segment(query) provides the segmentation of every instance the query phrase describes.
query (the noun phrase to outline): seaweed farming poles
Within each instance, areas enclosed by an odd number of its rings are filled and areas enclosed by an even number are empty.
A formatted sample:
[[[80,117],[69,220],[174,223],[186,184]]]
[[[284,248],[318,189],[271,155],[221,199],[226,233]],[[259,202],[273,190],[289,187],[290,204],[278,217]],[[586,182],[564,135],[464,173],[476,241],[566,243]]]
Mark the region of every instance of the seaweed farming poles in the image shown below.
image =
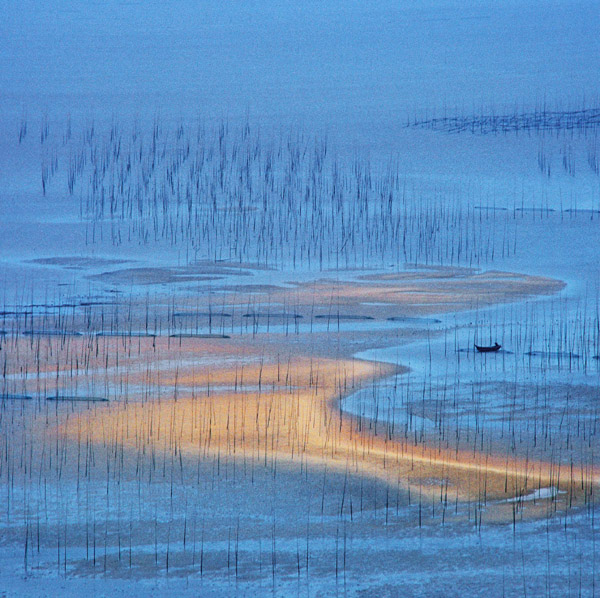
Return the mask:
[[[391,255],[397,261],[415,263],[480,264],[509,253],[514,245],[512,228],[506,224],[509,213],[482,213],[462,204],[459,190],[441,193],[407,181],[398,164],[391,162],[386,169],[374,168],[367,158],[340,159],[323,139],[310,139],[297,130],[269,138],[248,125],[203,127],[182,123],[173,128],[157,120],[149,130],[113,123],[106,132],[94,124],[67,137],[56,148],[57,155],[69,154],[67,159],[60,160],[45,185],[53,193],[67,192],[82,219],[87,222],[87,242],[93,245],[109,240],[114,245],[176,246],[192,258],[224,259],[298,268],[322,269],[360,264],[371,265]]]

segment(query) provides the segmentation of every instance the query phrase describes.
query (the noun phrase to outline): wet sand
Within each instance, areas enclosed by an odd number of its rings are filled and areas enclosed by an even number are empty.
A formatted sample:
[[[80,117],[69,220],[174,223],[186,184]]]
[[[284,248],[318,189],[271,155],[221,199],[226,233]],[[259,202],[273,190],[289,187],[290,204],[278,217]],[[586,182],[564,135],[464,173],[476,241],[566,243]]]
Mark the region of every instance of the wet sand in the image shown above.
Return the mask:
[[[586,452],[579,464],[562,464],[552,449],[529,454],[506,444],[480,445],[403,434],[389,425],[342,411],[342,400],[353,392],[374,387],[393,376],[408,373],[405,367],[354,358],[354,354],[371,348],[407,344],[433,333],[423,316],[555,293],[564,285],[554,280],[507,274],[444,271],[419,271],[419,280],[314,281],[283,288],[276,285],[239,289],[220,297],[223,313],[232,313],[232,334],[227,338],[199,333],[173,337],[173,312],[214,313],[214,297],[184,295],[172,306],[162,297],[129,305],[120,328],[106,322],[115,306],[92,306],[83,315],[71,310],[64,331],[82,330],[86,320],[94,326],[80,334],[22,336],[8,321],[10,333],[2,339],[6,393],[33,398],[1,401],[0,431],[7,440],[0,449],[6,503],[2,523],[6,562],[15,572],[30,571],[37,584],[41,579],[37,572],[59,571],[73,593],[98,575],[122,594],[131,580],[156,584],[147,593],[162,594],[164,577],[182,594],[197,592],[199,582],[208,591],[253,595],[263,586],[277,595],[346,583],[372,587],[373,595],[385,593],[388,578],[400,584],[398,560],[420,572],[424,565],[445,571],[438,585],[464,586],[453,559],[424,556],[416,538],[428,538],[443,554],[485,525],[487,554],[492,554],[496,528],[503,534],[501,558],[506,558],[512,528],[531,531],[529,526],[580,515],[593,501],[599,474]],[[301,314],[304,327],[257,327],[242,316],[259,309],[268,312]],[[320,313],[369,315],[374,320],[337,322],[313,318]],[[162,334],[144,333],[147,311],[161,324]],[[418,318],[399,328],[387,319],[391,317]],[[521,556],[513,550],[511,576],[520,570]],[[486,554],[471,563],[476,570],[487,570]],[[99,326],[116,335],[98,335]],[[60,395],[70,400],[46,400]]]
[[[154,337],[101,337],[15,340],[19,363],[34,361],[40,390],[39,374],[56,372],[56,380],[46,377],[43,391],[72,396],[76,394],[61,387],[73,376],[98,376],[124,394],[86,418],[85,427],[77,429],[78,442],[118,446],[139,456],[163,444],[172,450],[208,459],[219,455],[266,463],[286,461],[304,467],[308,464],[381,481],[446,502],[472,502],[486,509],[487,520],[510,520],[523,506],[529,515],[539,511],[538,502],[549,503],[554,510],[587,502],[598,474],[588,467],[564,467],[552,458],[529,458],[510,451],[491,453],[489,448],[433,445],[397,435],[389,427],[342,412],[341,398],[403,370],[388,364],[361,361],[351,357],[358,350],[414,340],[424,333],[418,330],[343,331],[333,325],[330,330],[295,334],[267,333],[220,338],[196,334]],[[469,269],[435,269],[404,275],[364,277],[360,283],[319,280],[295,285],[291,290],[267,287],[259,292],[262,312],[267,315],[281,304],[294,305],[294,313],[309,318],[327,313],[342,320],[349,313],[380,320],[403,315],[410,317],[453,311],[557,292],[564,285],[551,279],[495,272],[481,274]],[[243,316],[243,308],[257,299],[244,290],[225,296],[222,303]],[[546,501],[519,500],[545,488],[553,488]],[[60,424],[60,434],[73,441],[75,433],[69,424]],[[201,313],[210,313],[202,298],[188,297]],[[153,390],[162,389],[157,401]],[[37,390],[30,382],[28,392]]]

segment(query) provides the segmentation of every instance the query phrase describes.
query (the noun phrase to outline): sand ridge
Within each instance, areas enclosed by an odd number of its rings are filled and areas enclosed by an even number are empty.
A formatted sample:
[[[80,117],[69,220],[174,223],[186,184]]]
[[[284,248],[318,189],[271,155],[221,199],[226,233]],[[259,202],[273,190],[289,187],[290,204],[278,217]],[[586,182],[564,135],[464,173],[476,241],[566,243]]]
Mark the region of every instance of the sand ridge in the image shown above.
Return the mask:
[[[374,478],[437,498],[442,502],[466,501],[486,510],[488,519],[508,520],[525,505],[529,514],[537,512],[526,497],[549,487],[554,489],[550,501],[538,500],[552,510],[587,503],[600,476],[595,468],[559,465],[553,461],[479,451],[428,445],[396,435],[386,426],[344,413],[339,402],[344,396],[399,372],[396,366],[351,358],[352,333],[332,330],[337,346],[335,355],[327,358],[327,350],[313,351],[315,344],[298,342],[297,336],[265,333],[229,339],[104,338],[94,365],[108,365],[120,347],[120,366],[107,374],[114,384],[125,375],[130,386],[152,384],[169,390],[158,399],[117,401],[93,411],[93,417],[86,417],[84,429],[78,428],[76,437],[143,455],[159,449],[208,457],[223,455],[274,465],[279,461],[315,466],[325,466],[338,471]],[[292,288],[295,310],[346,312],[351,309],[384,317],[389,313],[422,314],[422,299],[432,295],[442,299],[445,311],[557,292],[564,285],[548,279],[501,273],[480,274],[469,271],[441,282],[438,269],[430,281],[421,281],[416,291],[412,280],[408,287],[385,281],[358,283],[319,280]],[[261,293],[261,307],[290,301],[289,291],[271,290]],[[376,346],[386,334],[366,332],[362,341]],[[60,433],[73,440],[75,431],[69,424],[61,424]],[[236,296],[237,306],[249,303],[248,296]],[[386,302],[383,307],[363,305],[370,302]],[[70,339],[71,349],[85,340]],[[223,303],[233,305],[233,297],[227,297]]]

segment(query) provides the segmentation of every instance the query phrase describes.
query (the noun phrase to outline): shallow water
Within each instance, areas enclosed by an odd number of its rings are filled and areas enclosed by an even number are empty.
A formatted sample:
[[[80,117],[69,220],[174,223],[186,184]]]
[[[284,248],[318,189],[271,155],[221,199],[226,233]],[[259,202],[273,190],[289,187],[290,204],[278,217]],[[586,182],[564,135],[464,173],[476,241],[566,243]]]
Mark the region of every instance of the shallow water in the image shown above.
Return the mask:
[[[181,296],[209,293],[220,310],[224,287],[269,284],[284,286],[321,277],[354,280],[362,274],[403,272],[416,262],[512,271],[549,276],[568,283],[561,295],[429,319],[386,321],[251,322],[231,334],[388,331],[414,327],[431,333],[427,341],[360,353],[358,357],[408,365],[412,371],[345,398],[344,409],[382,423],[392,423],[401,434],[481,446],[509,444],[519,454],[551,453],[556,460],[589,462],[598,451],[600,376],[598,325],[600,274],[598,131],[520,131],[482,135],[406,127],[411,121],[431,117],[526,113],[539,109],[575,110],[598,103],[599,15],[596,2],[418,2],[212,2],[96,2],[0,2],[0,295],[4,312],[37,305],[15,323],[7,316],[3,341],[17,331],[37,331],[39,320],[86,310],[81,302],[117,300],[114,309],[156,294],[165,313]],[[187,578],[165,577],[163,564],[139,572],[145,594],[212,592],[215,596],[266,593],[277,595],[422,595],[424,591],[446,595],[594,595],[598,586],[596,507],[511,526],[448,524],[435,517],[423,529],[416,527],[416,505],[397,508],[395,524],[375,508],[371,525],[361,529],[353,518],[316,515],[320,506],[298,509],[298,492],[282,508],[270,486],[229,486],[200,495],[181,484],[165,488],[141,501],[138,488],[93,479],[86,490],[106,511],[87,507],[69,484],[50,478],[33,498],[40,509],[45,500],[61,526],[52,532],[52,543],[74,518],[83,525],[93,513],[108,528],[139,506],[145,520],[171,526],[173,504],[179,524],[193,503],[210,524],[219,521],[218,537],[206,546],[223,557],[202,583],[193,570]],[[4,503],[1,587],[23,594],[42,583],[50,594],[76,595],[93,590],[131,595],[131,582],[68,567],[53,544],[42,549],[38,570],[24,575],[22,542],[32,530],[29,488],[2,477],[4,487],[23,499],[22,505]],[[207,129],[206,153],[216,149],[220,122],[230,126],[226,139],[232,186],[213,205],[207,190],[218,185],[219,151],[205,161],[207,177],[189,233],[173,242],[173,231],[187,229],[177,201],[187,193],[183,187],[168,193],[166,212],[150,208],[140,218],[118,212],[139,189],[142,200],[190,174],[189,162],[173,177],[180,149],[175,141],[180,123],[196,149],[198,122]],[[110,159],[112,126],[128,144],[136,127],[147,153],[158,122],[166,155],[151,186],[142,186],[149,153],[134,168],[134,185],[121,193],[116,183],[122,161]],[[149,284],[104,273],[130,268],[182,267],[196,260],[240,260],[276,267],[191,282],[181,275]],[[283,147],[266,212],[263,208],[265,155],[243,173],[243,134],[245,121],[263,149]],[[171,398],[173,390],[156,385],[109,385],[103,372],[95,372],[89,385],[73,383],[74,392],[120,399],[127,394]],[[239,541],[247,579],[232,578],[228,551],[241,515],[243,532],[262,524],[282,565],[277,570],[253,536]],[[140,325],[133,333],[229,333],[227,326],[183,321],[167,329]],[[2,416],[37,401],[16,400],[23,374],[3,379]],[[304,186],[313,165],[314,140],[327,137],[329,149],[322,182]],[[344,195],[336,221],[325,221],[317,207],[331,202],[334,171]],[[298,555],[318,521],[309,573]],[[472,344],[498,342],[504,347],[495,355],[477,355]],[[298,147],[309,152],[296,179],[289,165]],[[372,181],[361,214],[354,212],[361,181]],[[87,561],[82,542],[69,546],[70,563]],[[10,507],[26,515],[11,541]],[[550,500],[553,490],[543,487],[521,501]],[[285,214],[303,211],[299,239]],[[68,177],[86,154],[72,197]],[[51,385],[51,375],[28,372],[25,379]],[[94,169],[108,163],[108,174],[94,187]],[[113,211],[98,208],[98,202],[116,194]],[[254,190],[236,197],[240,175]],[[275,509],[281,522],[301,521],[275,533]],[[273,222],[281,225],[278,242],[269,244]],[[120,335],[122,323],[95,328]],[[335,493],[330,513],[338,513],[340,499]],[[41,178],[56,167],[43,192]],[[289,211],[277,209],[287,192]],[[126,265],[92,260],[126,259]],[[218,222],[203,238],[197,231]],[[147,544],[140,552],[166,551]],[[85,259],[60,263],[54,257]]]

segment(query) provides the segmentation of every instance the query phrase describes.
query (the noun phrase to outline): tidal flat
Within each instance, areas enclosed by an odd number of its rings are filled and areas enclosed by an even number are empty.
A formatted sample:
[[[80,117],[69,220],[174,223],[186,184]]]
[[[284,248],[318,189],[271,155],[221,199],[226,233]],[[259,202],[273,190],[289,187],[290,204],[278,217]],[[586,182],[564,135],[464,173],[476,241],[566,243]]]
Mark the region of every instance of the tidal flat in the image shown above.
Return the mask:
[[[429,596],[594,597],[599,588],[598,523],[600,376],[599,14],[595,2],[471,0],[251,2],[37,2],[2,4],[0,79],[0,596],[342,596],[352,598]]]

